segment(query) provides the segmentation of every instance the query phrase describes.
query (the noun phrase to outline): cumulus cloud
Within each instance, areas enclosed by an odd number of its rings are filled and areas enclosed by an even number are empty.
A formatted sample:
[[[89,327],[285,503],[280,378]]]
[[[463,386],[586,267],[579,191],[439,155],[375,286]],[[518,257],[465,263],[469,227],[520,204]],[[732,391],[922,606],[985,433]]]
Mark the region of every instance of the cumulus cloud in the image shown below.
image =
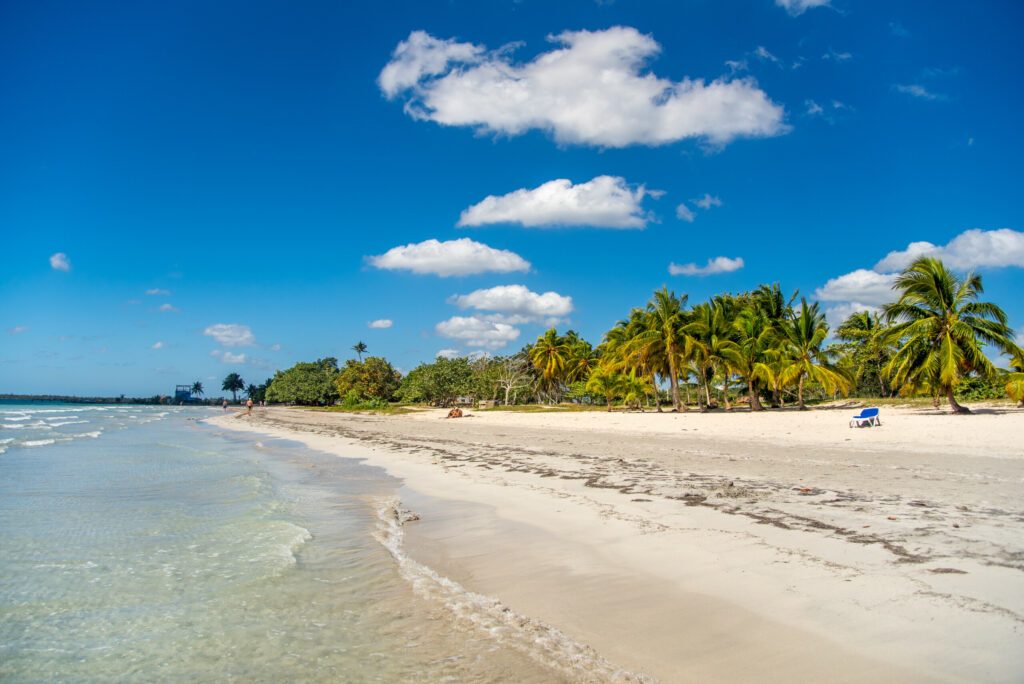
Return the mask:
[[[60,271],[67,272],[71,270],[71,264],[67,255],[63,252],[59,252],[49,256],[49,262],[52,269]]]
[[[233,353],[229,351],[214,350],[209,353],[212,356],[219,359],[223,363],[237,365],[244,364],[247,359],[247,355],[244,353]]]
[[[706,193],[702,198],[691,200],[694,204],[702,209],[707,210],[713,207],[722,207],[722,202],[719,197]]]
[[[152,296],[170,296],[171,292],[168,290],[160,288],[152,288],[146,290],[145,294]]]
[[[372,329],[387,329],[392,327],[393,321],[389,319],[378,319],[368,323],[368,327]]]
[[[918,84],[894,84],[893,89],[898,92],[912,96],[916,98],[928,100],[935,100],[944,99],[944,96],[932,92],[922,85]]]
[[[490,272],[506,273],[513,272],[524,272],[530,270],[530,263],[511,251],[495,249],[467,238],[441,242],[435,239],[392,248],[382,255],[368,257],[367,261],[376,268],[388,270],[406,270],[419,274],[431,274],[443,277],[462,276]]]
[[[876,314],[880,312],[879,308],[874,306],[855,301],[838,304],[825,309],[826,320],[830,328],[834,330],[840,326],[850,315],[863,311],[869,311]]]
[[[446,348],[438,351],[435,355],[436,358],[452,359],[457,358],[462,355],[459,350],[450,348]]]
[[[681,203],[676,208],[676,216],[681,220],[692,223],[695,219],[695,216],[693,212],[685,203]]]
[[[891,273],[882,273],[865,269],[859,269],[850,273],[828,280],[825,285],[816,289],[815,297],[820,300],[828,302],[859,302],[862,306],[877,306],[895,300],[892,288],[898,275]]]
[[[418,30],[399,43],[377,81],[386,98],[405,98],[405,111],[414,118],[449,126],[467,126],[482,132],[515,136],[535,129],[549,132],[559,143],[619,148],[636,144],[656,146],[694,137],[722,145],[738,137],[774,136],[788,131],[782,106],[776,104],[750,78],[721,77],[710,82],[685,77],[681,82],[659,77],[646,70],[647,63],[661,50],[657,41],[633,28],[620,26],[598,31],[569,31],[547,38],[556,46],[525,63],[513,61],[511,53],[518,45],[488,52],[483,46],[440,39]]]
[[[164,348],[164,342],[160,341],[158,341],[151,345],[151,349],[156,350],[158,350]]]
[[[916,259],[922,256],[936,257],[944,261],[947,266],[960,270],[969,270],[984,267],[1024,267],[1024,232],[1005,228],[987,231],[979,229],[971,229],[959,234],[945,245],[937,245],[924,241],[910,243],[906,249],[891,252],[874,266],[874,270],[882,272],[898,271],[905,268]]]
[[[744,264],[744,260],[740,257],[734,258],[721,256],[709,259],[705,266],[699,266],[695,263],[691,263],[680,265],[674,263],[670,263],[668,272],[672,275],[697,276],[704,276],[732,272],[743,268]]]
[[[159,311],[164,312],[177,312],[180,310],[169,303],[163,303],[158,309]]]
[[[471,316],[467,317],[455,316],[437,324],[435,328],[438,334],[449,339],[457,340],[471,347],[478,347],[490,349],[502,348],[519,337],[521,331],[512,325],[507,323],[493,321],[479,316]]]
[[[476,290],[468,294],[452,296],[448,301],[462,309],[497,312],[502,318],[484,317],[489,321],[510,323],[514,324],[538,321],[550,322],[567,316],[573,309],[573,298],[550,291],[541,294],[531,291],[523,285],[508,285]]]
[[[211,337],[221,345],[229,347],[252,346],[257,342],[249,326],[234,323],[230,324],[219,323],[207,327],[202,334]]]
[[[830,0],[775,0],[776,6],[782,7],[792,16],[799,16],[809,9],[826,6],[830,5]]]
[[[580,226],[623,229],[628,228],[644,228],[651,217],[641,204],[646,196],[660,196],[660,192],[647,190],[644,185],[630,186],[624,178],[603,175],[575,185],[569,179],[555,179],[532,189],[523,188],[501,196],[492,195],[463,211],[458,222],[458,226],[477,226],[499,223],[517,223],[525,227]]]

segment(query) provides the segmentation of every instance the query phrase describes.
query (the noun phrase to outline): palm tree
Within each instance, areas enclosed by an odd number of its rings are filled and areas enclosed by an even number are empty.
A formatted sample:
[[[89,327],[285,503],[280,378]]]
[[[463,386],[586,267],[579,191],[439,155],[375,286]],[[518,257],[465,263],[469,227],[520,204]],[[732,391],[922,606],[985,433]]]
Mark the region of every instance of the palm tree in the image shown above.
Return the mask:
[[[647,306],[647,315],[645,319],[645,329],[634,337],[630,345],[630,352],[640,357],[657,358],[656,364],[667,368],[674,411],[685,411],[679,392],[679,383],[680,373],[691,350],[691,339],[685,328],[687,322],[684,310],[687,299],[686,294],[679,296],[664,287],[656,291]]]
[[[800,308],[793,317],[783,323],[782,328],[783,341],[786,358],[781,371],[782,383],[789,384],[795,381],[798,385],[798,405],[801,410],[806,410],[804,399],[805,384],[807,379],[817,381],[829,394],[837,391],[849,392],[850,381],[844,372],[832,363],[829,351],[822,347],[829,330],[827,323],[818,303],[809,305],[803,297]]]
[[[360,341],[351,347],[352,350],[356,352],[359,362],[363,361],[362,360],[362,354],[366,352],[368,348],[364,342]]]
[[[882,308],[884,316],[893,326],[887,336],[892,342],[905,342],[885,367],[885,375],[897,385],[929,386],[936,395],[945,395],[953,412],[959,414],[971,413],[957,402],[954,395],[957,385],[972,372],[989,378],[995,374],[995,368],[982,349],[982,343],[990,344],[1012,355],[1016,348],[1005,312],[995,304],[977,301],[983,290],[981,276],[969,273],[962,278],[948,270],[941,260],[923,256],[911,264],[896,280],[894,289],[901,291],[899,300]]]
[[[199,381],[195,381],[191,388],[191,394],[197,396],[203,396],[204,394],[203,384]]]
[[[557,399],[558,391],[564,378],[567,362],[570,356],[571,349],[565,338],[558,335],[556,328],[551,328],[539,337],[529,352],[530,361],[541,375],[541,385],[548,392],[549,398]]]
[[[635,406],[643,413],[643,401],[654,389],[649,380],[641,375],[632,372],[621,379],[621,390],[623,394],[623,399],[627,406]]]
[[[870,382],[872,386],[863,388],[874,393],[876,386],[879,395],[888,396],[890,392],[882,375],[882,369],[891,357],[893,351],[892,344],[885,339],[887,330],[879,315],[871,311],[861,311],[851,314],[837,329],[834,336],[842,343],[837,346],[843,357],[842,362],[848,366],[850,373],[860,388],[864,386],[860,383]]]
[[[711,406],[710,386],[712,380],[718,372],[722,373],[727,402],[727,394],[730,371],[729,362],[731,352],[736,345],[730,338],[734,331],[728,320],[725,306],[719,302],[698,305],[694,307],[692,320],[685,328],[692,333],[695,369],[699,384],[703,387],[705,399],[701,406],[702,412]]]
[[[224,380],[222,386],[222,390],[227,391],[231,391],[233,395],[233,401],[237,401],[237,392],[245,388],[245,382],[238,373],[233,372],[227,375]]]
[[[1017,347],[1013,353],[1010,365],[1014,372],[1008,374],[1005,389],[1008,396],[1012,399],[1018,401],[1021,406],[1024,407],[1024,349]]]
[[[724,352],[731,365],[747,384],[749,403],[752,411],[760,411],[764,408],[760,402],[759,381],[766,381],[775,385],[775,374],[771,366],[772,355],[775,349],[775,332],[764,312],[756,307],[747,307],[740,311],[733,324],[736,337],[735,346]]]
[[[608,412],[612,411],[613,402],[615,397],[621,393],[623,384],[623,376],[618,373],[602,368],[597,368],[590,375],[586,383],[586,390],[592,393],[601,395],[606,399]]]
[[[258,392],[259,392],[259,388],[254,384],[249,384],[245,391],[248,398],[253,399]]]

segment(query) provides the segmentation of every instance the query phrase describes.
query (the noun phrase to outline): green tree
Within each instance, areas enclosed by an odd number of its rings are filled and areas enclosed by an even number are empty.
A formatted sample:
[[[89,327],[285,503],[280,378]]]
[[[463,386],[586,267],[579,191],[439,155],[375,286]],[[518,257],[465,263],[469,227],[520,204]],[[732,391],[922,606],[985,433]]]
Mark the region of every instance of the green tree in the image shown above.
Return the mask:
[[[387,360],[381,357],[368,357],[363,361],[347,360],[345,365],[339,373],[335,381],[337,392],[340,397],[347,397],[352,391],[359,400],[371,400],[390,401],[398,390],[401,380],[401,376]]]
[[[358,359],[361,363],[362,359],[362,354],[366,352],[368,348],[364,342],[360,341],[353,345],[351,349],[357,353]]]
[[[272,402],[305,405],[330,405],[336,402],[339,397],[334,381],[338,374],[337,358],[328,357],[312,362],[301,362],[286,370],[277,372],[271,382],[266,394],[266,399]]]
[[[448,406],[461,396],[467,396],[472,390],[474,379],[473,370],[468,359],[464,357],[449,359],[439,357],[429,364],[422,364],[411,371],[402,381],[398,394],[402,401],[415,403],[424,402],[444,407]]]
[[[823,344],[828,334],[829,329],[818,303],[808,304],[806,299],[802,299],[800,309],[794,313],[793,317],[783,323],[781,331],[786,356],[781,372],[782,382],[786,384],[798,383],[798,405],[801,410],[806,410],[804,396],[805,384],[808,379],[818,382],[826,392],[831,393],[837,391],[848,392],[850,385],[849,379],[843,371],[833,364],[828,350],[824,348]]]
[[[590,375],[585,385],[586,391],[604,397],[607,404],[607,410],[611,413],[614,399],[621,394],[623,387],[623,375],[603,368],[597,368]]]
[[[1005,389],[1007,396],[1016,401],[1022,406],[1024,406],[1024,349],[1018,347],[1013,350],[1010,365],[1014,372],[1007,374],[1006,379]]]
[[[222,390],[232,392],[233,400],[237,402],[237,392],[243,390],[245,387],[245,382],[238,373],[233,372],[226,376],[222,384]]]
[[[571,346],[565,337],[559,336],[555,328],[551,328],[541,335],[530,349],[529,356],[532,363],[540,374],[542,387],[547,392],[550,399],[557,403],[566,374],[566,366],[571,354]]]
[[[835,349],[841,356],[841,365],[847,367],[850,374],[857,384],[857,395],[862,396],[888,396],[891,392],[883,377],[882,371],[894,352],[893,344],[886,337],[887,329],[878,315],[870,311],[860,311],[852,314],[836,329],[835,336],[839,342]]]
[[[666,368],[669,381],[673,407],[677,412],[686,410],[679,393],[679,380],[682,369],[690,353],[692,341],[686,331],[687,320],[685,315],[686,295],[678,296],[664,287],[655,291],[647,306],[647,315],[645,319],[645,329],[635,335],[629,345],[629,354],[641,358],[655,358],[657,364]]]
[[[752,411],[762,411],[763,407],[760,401],[760,392],[759,383],[766,381],[772,383],[775,377],[771,365],[772,356],[775,349],[775,331],[763,310],[752,305],[740,311],[733,324],[735,331],[735,346],[726,352],[731,365],[747,384],[749,404]]]
[[[945,395],[954,413],[970,413],[969,409],[959,404],[954,395],[957,385],[971,373],[990,378],[995,374],[995,368],[982,349],[985,342],[1012,355],[1016,347],[1004,311],[995,304],[978,301],[983,291],[982,278],[976,274],[968,274],[961,278],[946,268],[942,261],[931,257],[922,257],[915,261],[897,278],[894,288],[900,292],[899,300],[883,308],[884,317],[892,326],[887,339],[902,345],[885,367],[885,376],[898,386],[927,387],[936,395]]]
[[[195,381],[191,388],[191,394],[197,396],[203,396],[204,392],[203,384],[199,381]]]

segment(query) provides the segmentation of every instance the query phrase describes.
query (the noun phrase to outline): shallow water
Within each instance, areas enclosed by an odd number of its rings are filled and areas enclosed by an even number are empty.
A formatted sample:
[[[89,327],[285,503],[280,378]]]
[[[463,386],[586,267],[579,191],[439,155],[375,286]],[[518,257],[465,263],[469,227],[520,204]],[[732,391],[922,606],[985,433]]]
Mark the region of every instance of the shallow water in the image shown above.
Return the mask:
[[[437,682],[560,681],[558,673],[508,644],[503,632],[452,615],[451,606],[415,589],[379,513],[383,501],[395,496],[401,484],[378,469],[307,450],[294,443],[264,440],[221,431],[198,421],[219,410],[125,406],[5,405],[0,408],[0,678],[6,681],[272,681]]]

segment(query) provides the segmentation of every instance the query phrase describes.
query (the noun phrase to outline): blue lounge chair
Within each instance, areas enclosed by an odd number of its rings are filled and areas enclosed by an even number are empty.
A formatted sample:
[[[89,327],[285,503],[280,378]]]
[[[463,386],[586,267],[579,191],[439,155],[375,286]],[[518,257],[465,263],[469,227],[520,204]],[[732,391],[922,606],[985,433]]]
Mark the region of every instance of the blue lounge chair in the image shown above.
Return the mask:
[[[878,407],[862,409],[859,415],[854,416],[850,422],[850,427],[877,426],[881,426]]]

